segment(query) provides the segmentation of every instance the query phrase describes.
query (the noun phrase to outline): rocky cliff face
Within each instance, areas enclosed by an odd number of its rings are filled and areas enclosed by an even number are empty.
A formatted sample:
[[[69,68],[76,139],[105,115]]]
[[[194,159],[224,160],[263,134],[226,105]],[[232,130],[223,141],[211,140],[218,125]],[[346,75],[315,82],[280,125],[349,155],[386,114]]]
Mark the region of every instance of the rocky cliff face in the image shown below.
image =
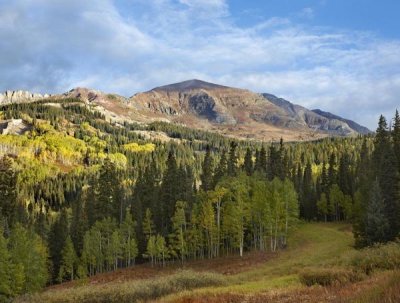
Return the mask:
[[[271,102],[280,107],[294,120],[297,124],[302,125],[314,130],[326,132],[332,135],[342,136],[355,135],[359,132],[360,129],[354,127],[353,121],[347,120],[334,115],[329,116],[327,115],[322,115],[321,112],[309,110],[306,108],[299,105],[294,104],[282,98],[279,98],[271,94],[264,93],[263,96]],[[296,127],[296,123],[291,125],[288,125],[288,127]]]
[[[0,94],[0,104],[18,103],[23,102],[29,102],[47,98],[51,96],[48,94],[44,94],[44,95],[36,93],[32,93],[27,91],[16,90],[18,91],[6,91],[2,94]]]
[[[373,132],[366,127],[362,126],[359,124],[351,120],[347,119],[341,117],[328,112],[323,111],[319,109],[315,109],[311,111],[330,120],[337,120],[341,121],[345,123],[355,131],[361,134],[369,134]]]
[[[336,116],[328,117],[270,94],[257,94],[250,91],[213,84],[198,80],[191,80],[183,82],[155,88],[147,92],[137,94],[130,98],[130,103],[140,112],[145,115],[150,113],[153,117],[165,117],[171,122],[180,122],[192,127],[199,127],[229,132],[236,135],[238,129],[249,131],[246,137],[262,138],[275,137],[283,134],[291,138],[295,136],[303,138],[308,137],[312,138],[331,135],[338,136],[348,136],[357,134],[360,130],[352,127],[352,121],[340,119]]]
[[[239,125],[251,121],[264,120],[264,116],[272,112],[281,115],[285,115],[284,111],[267,100],[260,95],[246,90],[222,86],[198,80],[191,80],[180,83],[156,88],[144,93],[137,94],[130,99],[132,105],[143,111],[150,111],[155,114],[169,115],[172,121],[179,117],[183,117],[200,118],[219,125]]]
[[[312,111],[283,99],[270,94],[259,94],[243,89],[233,88],[197,80],[190,80],[179,83],[158,87],[146,92],[137,94],[129,98],[85,88],[76,88],[64,94],[51,96],[47,95],[34,94],[22,91],[8,91],[0,95],[0,104],[16,102],[31,102],[41,99],[48,98],[50,103],[53,99],[68,98],[78,98],[105,115],[109,119],[119,122],[132,121],[146,124],[155,121],[160,121],[183,124],[188,127],[210,131],[233,137],[262,140],[279,140],[281,137],[287,141],[311,140],[329,136],[349,136],[370,131],[354,122],[331,114],[320,111]]]

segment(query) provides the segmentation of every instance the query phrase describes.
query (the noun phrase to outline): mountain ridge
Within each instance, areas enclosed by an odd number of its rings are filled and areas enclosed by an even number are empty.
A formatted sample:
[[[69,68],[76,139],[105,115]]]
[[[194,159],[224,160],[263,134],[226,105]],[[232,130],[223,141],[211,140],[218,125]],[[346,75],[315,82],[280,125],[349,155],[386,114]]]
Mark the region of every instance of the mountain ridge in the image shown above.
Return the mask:
[[[195,79],[185,81],[156,87],[148,91],[137,93],[128,98],[115,94],[111,94],[92,89],[77,87],[65,93],[56,95],[46,95],[32,94],[28,92],[16,94],[20,99],[16,97],[0,99],[0,104],[7,102],[32,102],[43,99],[79,98],[87,104],[92,104],[109,119],[119,122],[127,121],[147,124],[152,122],[159,121],[181,124],[191,128],[203,129],[233,137],[249,139],[266,140],[277,140],[281,137],[289,141],[313,140],[329,136],[353,136],[360,133],[365,134],[371,131],[355,122],[330,113],[316,110],[313,111],[284,99],[268,93],[259,94],[245,89],[230,87]]]

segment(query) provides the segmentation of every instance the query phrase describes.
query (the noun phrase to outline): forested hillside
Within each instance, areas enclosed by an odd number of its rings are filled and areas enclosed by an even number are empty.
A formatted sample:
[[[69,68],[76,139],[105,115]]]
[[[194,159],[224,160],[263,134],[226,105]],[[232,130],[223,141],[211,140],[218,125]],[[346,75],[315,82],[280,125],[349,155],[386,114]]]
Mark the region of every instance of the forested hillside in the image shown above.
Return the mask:
[[[357,246],[362,247],[395,240],[400,231],[400,117],[396,111],[393,127],[389,129],[385,118],[381,116],[375,136],[347,138],[327,138],[312,142],[294,143],[277,142],[273,143],[229,139],[220,135],[161,122],[145,125],[110,122],[91,105],[76,99],[64,99],[56,102],[40,101],[32,103],[2,105],[0,120],[21,119],[30,127],[26,132],[0,135],[0,205],[1,214],[0,239],[0,297],[7,298],[39,290],[47,285],[78,279],[147,262],[161,267],[173,262],[183,263],[196,259],[207,259],[236,254],[240,256],[247,251],[279,251],[291,245],[291,233],[300,220],[315,221],[343,221],[352,223]],[[162,141],[148,135],[164,133]]]

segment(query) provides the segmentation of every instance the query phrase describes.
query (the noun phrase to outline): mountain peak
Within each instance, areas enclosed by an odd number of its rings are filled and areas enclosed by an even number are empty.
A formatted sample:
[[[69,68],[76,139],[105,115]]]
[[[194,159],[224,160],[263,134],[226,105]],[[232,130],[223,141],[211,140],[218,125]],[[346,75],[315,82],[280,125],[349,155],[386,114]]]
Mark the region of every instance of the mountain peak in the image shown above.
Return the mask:
[[[193,80],[189,80],[172,84],[167,85],[154,88],[152,91],[183,91],[187,90],[204,89],[218,89],[229,88],[226,86],[220,85],[200,80],[196,79],[191,79]]]

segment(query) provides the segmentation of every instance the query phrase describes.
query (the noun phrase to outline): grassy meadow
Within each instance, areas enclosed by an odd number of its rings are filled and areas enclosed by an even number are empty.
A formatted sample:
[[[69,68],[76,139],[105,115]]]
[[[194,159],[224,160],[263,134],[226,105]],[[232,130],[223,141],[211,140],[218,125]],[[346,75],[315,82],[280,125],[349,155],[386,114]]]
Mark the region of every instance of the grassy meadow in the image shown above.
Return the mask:
[[[185,303],[190,302],[344,302],[400,302],[400,246],[397,242],[383,246],[356,251],[353,247],[354,241],[350,226],[345,224],[321,223],[301,223],[291,236],[289,246],[286,250],[273,254],[268,253],[261,258],[250,253],[241,260],[227,257],[208,261],[189,262],[182,268],[177,264],[171,264],[164,268],[150,268],[146,265],[140,265],[113,275],[112,277],[106,276],[101,279],[93,279],[75,282],[48,289],[38,294],[18,298],[16,302],[177,302]],[[207,263],[214,262],[215,266]]]

